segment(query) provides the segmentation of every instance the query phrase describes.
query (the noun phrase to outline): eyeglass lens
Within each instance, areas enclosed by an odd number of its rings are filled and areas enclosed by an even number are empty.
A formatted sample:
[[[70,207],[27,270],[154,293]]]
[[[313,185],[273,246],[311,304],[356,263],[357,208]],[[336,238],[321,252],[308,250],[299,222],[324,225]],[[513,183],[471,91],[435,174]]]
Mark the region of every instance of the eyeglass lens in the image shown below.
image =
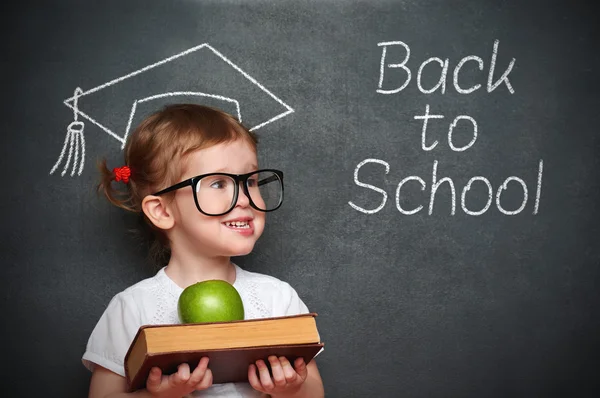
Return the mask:
[[[198,204],[202,211],[209,214],[221,214],[231,209],[234,205],[236,184],[234,179],[228,176],[219,174],[205,177],[198,181],[196,188],[196,196]],[[265,211],[273,210],[280,204],[282,197],[282,183],[278,175],[270,171],[262,171],[250,175],[246,183],[251,200],[258,209]],[[239,187],[238,196],[245,194],[243,188]]]

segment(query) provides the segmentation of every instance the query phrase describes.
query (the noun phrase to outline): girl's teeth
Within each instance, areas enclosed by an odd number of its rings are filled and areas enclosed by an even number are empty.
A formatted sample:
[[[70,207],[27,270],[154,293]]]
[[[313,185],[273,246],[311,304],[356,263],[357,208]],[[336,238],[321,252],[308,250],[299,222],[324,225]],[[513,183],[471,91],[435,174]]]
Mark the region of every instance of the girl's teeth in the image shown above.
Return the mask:
[[[248,222],[241,222],[237,221],[239,222],[226,222],[225,225],[229,227],[240,228],[249,228],[249,226]]]

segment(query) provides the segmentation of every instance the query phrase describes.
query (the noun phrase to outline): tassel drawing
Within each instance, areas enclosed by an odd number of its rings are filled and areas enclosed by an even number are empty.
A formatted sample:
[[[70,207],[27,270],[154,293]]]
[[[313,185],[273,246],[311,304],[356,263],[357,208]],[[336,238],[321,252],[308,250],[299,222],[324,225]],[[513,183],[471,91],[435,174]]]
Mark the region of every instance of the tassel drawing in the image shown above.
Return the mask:
[[[67,172],[71,163],[73,159],[72,169],[70,175],[73,177],[77,169],[77,175],[81,175],[84,166],[85,154],[84,123],[78,120],[78,104],[77,106],[78,97],[82,95],[83,91],[78,86],[74,92],[73,108],[74,114],[74,121],[68,125],[64,144],[59,157],[57,161],[51,170],[50,174],[54,173],[62,162],[68,147],[68,153],[61,176],[64,176]]]

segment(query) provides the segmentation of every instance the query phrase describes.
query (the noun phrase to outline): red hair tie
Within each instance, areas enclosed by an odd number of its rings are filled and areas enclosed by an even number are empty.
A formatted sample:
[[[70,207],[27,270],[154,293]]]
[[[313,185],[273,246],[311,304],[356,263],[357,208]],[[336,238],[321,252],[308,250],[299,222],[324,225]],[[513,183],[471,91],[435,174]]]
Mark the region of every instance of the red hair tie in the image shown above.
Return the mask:
[[[123,166],[121,167],[115,168],[114,167],[113,172],[115,176],[115,181],[120,182],[118,181],[123,181],[126,185],[129,181],[129,179],[131,175],[131,171],[129,167],[127,166]]]

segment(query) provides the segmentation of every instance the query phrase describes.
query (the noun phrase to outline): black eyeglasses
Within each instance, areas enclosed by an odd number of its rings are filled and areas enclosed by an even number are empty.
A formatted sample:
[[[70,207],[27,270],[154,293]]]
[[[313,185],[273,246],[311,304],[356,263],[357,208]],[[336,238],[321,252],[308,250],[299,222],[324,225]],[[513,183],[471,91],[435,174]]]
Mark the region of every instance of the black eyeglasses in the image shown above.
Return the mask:
[[[274,211],[280,207],[283,201],[283,172],[275,169],[262,169],[245,174],[211,173],[199,175],[178,183],[153,194],[157,196],[188,186],[192,186],[196,207],[201,213],[210,216],[218,216],[226,214],[234,208],[238,200],[240,182],[243,187],[244,193],[248,197],[250,206],[257,210],[264,212]]]

